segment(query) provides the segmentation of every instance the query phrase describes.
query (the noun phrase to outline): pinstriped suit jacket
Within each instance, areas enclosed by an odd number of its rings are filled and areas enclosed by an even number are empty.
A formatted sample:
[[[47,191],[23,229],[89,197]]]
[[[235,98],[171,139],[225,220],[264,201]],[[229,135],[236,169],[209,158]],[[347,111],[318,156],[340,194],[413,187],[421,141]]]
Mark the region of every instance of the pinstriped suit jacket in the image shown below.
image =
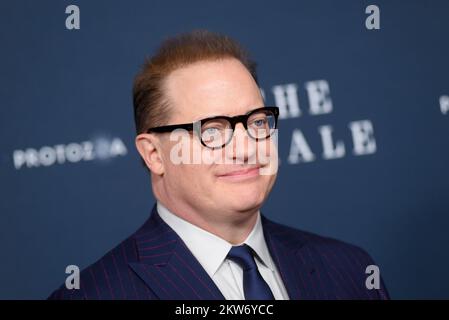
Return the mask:
[[[96,262],[81,272],[80,289],[66,289],[64,285],[52,293],[49,299],[201,299],[225,299],[209,276],[176,233],[161,219],[154,205],[151,216],[139,230]],[[380,289],[367,290],[365,283],[367,276],[365,272],[367,266],[375,264],[368,254],[360,248],[332,239],[297,230],[271,221],[262,215],[262,224],[267,245],[282,278],[290,299],[388,299],[388,293],[382,281]]]

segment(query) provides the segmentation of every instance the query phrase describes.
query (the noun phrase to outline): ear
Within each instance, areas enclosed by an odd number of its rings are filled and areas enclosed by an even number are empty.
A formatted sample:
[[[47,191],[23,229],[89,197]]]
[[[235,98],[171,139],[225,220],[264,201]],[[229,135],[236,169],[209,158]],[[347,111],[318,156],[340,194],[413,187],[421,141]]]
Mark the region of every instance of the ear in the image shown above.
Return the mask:
[[[162,152],[159,141],[160,142],[159,138],[152,134],[143,133],[136,136],[135,141],[136,147],[140,155],[144,161],[149,170],[153,173],[157,175],[162,175],[164,172],[164,168],[161,153]]]

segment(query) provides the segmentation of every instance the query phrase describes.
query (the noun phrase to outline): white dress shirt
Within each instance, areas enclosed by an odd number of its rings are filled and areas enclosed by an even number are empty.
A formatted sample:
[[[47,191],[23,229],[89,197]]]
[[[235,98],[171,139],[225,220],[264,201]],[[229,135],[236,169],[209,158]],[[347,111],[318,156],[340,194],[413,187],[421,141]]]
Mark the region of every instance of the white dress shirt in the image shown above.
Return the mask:
[[[157,202],[157,210],[162,220],[170,226],[178,235],[183,240],[187,247],[212,279],[223,295],[228,300],[244,300],[243,281],[243,270],[238,264],[231,260],[226,258],[229,251],[233,245],[225,240],[184,220],[171,212],[159,202]],[[264,238],[260,215],[258,211],[257,221],[253,229],[244,242],[254,250],[256,254],[255,261],[257,265],[259,272],[270,288],[276,300],[288,300],[289,298],[279,272],[276,267],[272,259]]]

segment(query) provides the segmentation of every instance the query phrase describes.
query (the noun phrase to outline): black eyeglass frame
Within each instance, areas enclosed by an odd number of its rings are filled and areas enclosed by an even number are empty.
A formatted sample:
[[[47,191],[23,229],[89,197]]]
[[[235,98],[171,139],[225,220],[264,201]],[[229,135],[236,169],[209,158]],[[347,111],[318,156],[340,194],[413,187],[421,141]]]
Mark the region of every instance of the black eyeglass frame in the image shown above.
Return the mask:
[[[268,139],[272,135],[271,131],[267,137],[261,138],[253,137],[249,132],[247,127],[249,117],[255,113],[262,111],[268,111],[272,112],[274,116],[275,122],[273,130],[277,129],[278,125],[279,108],[275,106],[267,106],[252,110],[245,114],[231,117],[227,116],[216,116],[203,119],[196,121],[192,123],[181,124],[177,124],[155,127],[147,129],[147,133],[164,133],[171,132],[177,129],[184,129],[188,131],[191,131],[196,133],[203,146],[212,149],[218,149],[222,148],[229,143],[232,139],[235,127],[238,123],[242,123],[249,136],[256,141]],[[231,124],[232,134],[228,141],[221,146],[213,147],[207,146],[203,141],[201,137],[201,124],[211,120],[216,120],[219,119],[227,120]]]

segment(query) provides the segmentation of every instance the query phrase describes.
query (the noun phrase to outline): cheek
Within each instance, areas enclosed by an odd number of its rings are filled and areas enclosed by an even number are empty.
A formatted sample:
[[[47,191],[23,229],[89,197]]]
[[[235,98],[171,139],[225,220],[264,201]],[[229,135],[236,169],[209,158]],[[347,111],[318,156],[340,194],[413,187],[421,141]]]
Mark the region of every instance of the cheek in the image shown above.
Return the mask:
[[[257,154],[259,157],[272,158],[277,156],[277,144],[273,141],[271,139],[267,139],[257,143]]]
[[[180,165],[174,166],[171,175],[172,184],[179,185],[183,185],[180,188],[184,189],[186,193],[195,194],[198,196],[206,194],[214,191],[214,178],[211,173],[210,166],[205,165],[189,164]]]

